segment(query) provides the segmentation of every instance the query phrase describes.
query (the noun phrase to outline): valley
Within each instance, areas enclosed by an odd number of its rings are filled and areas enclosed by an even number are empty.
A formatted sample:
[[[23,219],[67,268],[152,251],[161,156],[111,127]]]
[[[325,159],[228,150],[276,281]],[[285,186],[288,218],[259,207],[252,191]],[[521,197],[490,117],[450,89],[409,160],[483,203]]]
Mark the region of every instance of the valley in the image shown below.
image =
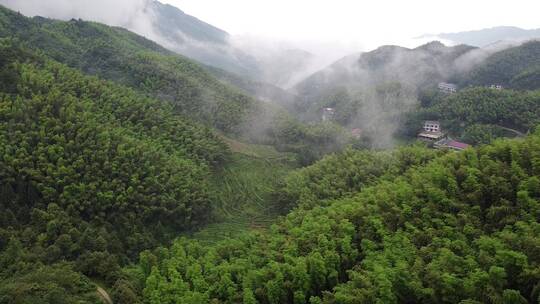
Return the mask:
[[[284,47],[252,54],[234,43],[232,35],[179,9],[156,1],[137,1],[143,4],[136,14],[152,26],[143,30],[132,18],[121,26],[84,20],[75,14],[64,20],[23,14],[0,4],[0,304],[22,303],[259,304],[454,303],[537,303],[540,298],[540,60],[540,42],[532,31],[498,29],[440,35],[479,43],[448,45],[435,41],[413,47],[390,45],[348,55],[311,74],[318,55]],[[525,40],[495,49],[481,43],[501,34]]]

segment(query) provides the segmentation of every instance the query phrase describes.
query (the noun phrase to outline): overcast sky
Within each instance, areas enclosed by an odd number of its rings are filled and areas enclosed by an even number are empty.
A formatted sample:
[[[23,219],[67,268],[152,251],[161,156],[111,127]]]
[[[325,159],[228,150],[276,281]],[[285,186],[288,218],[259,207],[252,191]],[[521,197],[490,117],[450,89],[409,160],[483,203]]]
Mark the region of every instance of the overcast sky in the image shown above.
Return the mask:
[[[238,41],[246,41],[253,44],[279,40],[298,45],[311,51],[316,49],[345,54],[355,51],[372,49],[384,44],[393,44],[412,47],[429,41],[411,39],[424,34],[472,30],[504,25],[516,26],[528,29],[540,27],[540,0],[454,0],[450,1],[430,0],[159,0],[179,7],[187,13],[245,39],[236,37]],[[0,3],[29,15],[42,15],[59,19],[80,18],[123,26],[129,23],[129,28],[152,39],[155,38],[150,20],[143,12],[145,0],[0,0]]]
[[[407,39],[428,33],[452,32],[479,29],[503,25],[509,25],[528,28],[540,28],[540,0],[454,0],[450,1],[428,0],[319,0],[163,0],[180,8],[186,12],[236,35],[246,34],[276,38],[328,41],[338,41],[344,43],[360,43],[367,47],[390,43],[399,44],[407,44]]]

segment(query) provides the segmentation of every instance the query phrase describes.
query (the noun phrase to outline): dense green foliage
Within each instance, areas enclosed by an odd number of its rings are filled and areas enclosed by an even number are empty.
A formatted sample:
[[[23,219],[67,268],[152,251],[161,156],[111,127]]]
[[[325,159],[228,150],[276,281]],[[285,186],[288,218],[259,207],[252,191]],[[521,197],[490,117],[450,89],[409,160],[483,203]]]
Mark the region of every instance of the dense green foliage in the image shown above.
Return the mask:
[[[265,130],[265,136],[268,142],[275,146],[278,150],[292,152],[296,153],[299,164],[304,165],[308,165],[320,159],[326,154],[338,151],[351,142],[350,136],[343,127],[337,124],[330,122],[304,124],[293,118],[289,115],[278,115],[274,116],[273,125]]]
[[[464,79],[463,83],[467,85],[483,86],[498,85],[502,85],[506,87],[531,90],[540,89],[540,84],[538,76],[540,67],[540,41],[531,41],[519,46],[507,49],[496,53],[490,56],[477,67],[471,71],[469,76]]]
[[[27,18],[0,6],[0,37],[17,38],[29,47],[42,51],[55,60],[94,75],[126,85],[157,98],[170,101],[176,111],[227,132],[235,131],[249,113],[256,110],[258,105],[255,100],[222,83],[212,76],[196,63],[184,57],[177,55],[146,39],[120,28],[115,28],[96,23],[73,20],[66,22],[40,18]]]
[[[299,206],[305,209],[310,209],[316,206],[322,206],[326,202],[352,195],[366,187],[382,180],[390,180],[402,174],[411,167],[423,164],[434,158],[442,152],[435,150],[430,150],[416,146],[401,148],[391,152],[386,151],[376,152],[365,150],[361,151],[350,149],[328,156],[311,166],[296,171],[287,176],[277,194],[278,203],[287,211],[293,207]]]
[[[57,264],[52,266],[48,266],[31,263],[24,265],[27,269],[19,270],[16,274],[2,282],[2,286],[0,286],[0,303],[6,304],[11,303],[56,303],[60,304],[81,303],[99,303],[95,288],[86,277],[72,270],[70,266],[66,264]],[[9,261],[3,260],[2,267],[11,268],[14,266],[7,263],[22,263],[16,260]],[[12,254],[20,254],[21,252],[15,252]],[[10,251],[16,248],[10,247]]]
[[[287,92],[220,71],[207,69],[127,30],[79,20],[64,22],[37,17],[29,19],[0,6],[0,303],[99,303],[98,284],[108,289],[115,303],[264,303],[324,304],[373,303],[537,303],[540,299],[540,131],[515,141],[493,141],[498,137],[531,132],[540,122],[540,91],[524,91],[538,87],[538,43],[532,42],[494,55],[471,73],[471,84],[503,84],[523,91],[468,88],[452,96],[425,90],[454,75],[455,60],[472,48],[463,45],[449,48],[435,42],[413,49],[388,46],[333,66],[331,74],[319,73],[296,88],[301,93],[294,110],[306,112],[304,124],[278,106],[261,103],[225,84],[235,83],[251,93],[267,89],[262,95],[293,99]],[[390,151],[340,150],[351,142],[351,128],[360,129],[361,138],[352,147],[385,147],[394,143],[392,137],[401,123],[400,135],[414,136],[425,119],[441,119],[444,129],[468,142],[487,145],[454,154],[413,145]],[[335,107],[336,113],[329,121],[318,123],[322,107]],[[290,173],[295,164],[311,166]],[[173,17],[181,12],[164,7]],[[406,121],[401,114],[414,108]],[[262,145],[241,143],[238,138]]]
[[[68,260],[76,263],[62,267],[72,267],[89,276],[96,276],[111,282],[118,274],[119,264],[123,264],[143,250],[161,244],[177,236],[180,231],[190,230],[209,220],[212,196],[209,184],[210,169],[226,160],[228,156],[227,146],[208,129],[186,120],[174,112],[171,106],[143,96],[129,89],[96,78],[85,76],[74,70],[35,54],[10,39],[0,41],[0,241],[1,279],[20,277],[21,283],[41,275],[42,267],[28,265],[52,264],[58,261]],[[21,248],[14,253],[10,250],[13,246]]]
[[[256,233],[240,238],[227,240],[210,247],[185,239],[179,239],[170,249],[161,249],[141,255],[139,268],[130,270],[145,278],[144,297],[146,303],[434,303],[536,303],[540,294],[540,132],[523,141],[500,141],[476,150],[448,154],[419,166],[414,166],[401,176],[372,183],[356,194],[333,200],[310,210],[296,209],[266,233]],[[319,185],[338,191],[343,187],[330,179]],[[407,154],[413,163],[422,164],[424,155]],[[325,171],[332,172],[341,169],[330,166]],[[357,162],[359,171],[368,163]],[[347,168],[350,164],[345,162],[339,166]],[[313,196],[315,207],[319,199]]]
[[[318,139],[325,136],[314,135],[316,132],[306,132],[301,149],[296,145],[290,145],[290,138],[275,138],[287,132],[278,128],[287,127],[278,122],[282,119],[276,116],[274,107],[264,104],[225,83],[230,83],[248,88],[247,92],[259,96],[256,91],[265,91],[261,97],[290,98],[285,91],[263,84],[249,81],[245,84],[242,79],[221,70],[202,66],[184,57],[174,54],[151,41],[120,28],[110,27],[97,23],[74,20],[67,22],[52,20],[38,17],[28,18],[0,6],[0,37],[15,37],[27,47],[41,52],[55,60],[88,74],[95,75],[127,86],[158,99],[165,100],[171,103],[173,111],[212,127],[233,135],[243,135],[254,126],[259,132],[251,137],[266,144],[279,144],[282,149],[308,154],[305,163],[311,163],[332,149],[317,149]],[[292,122],[300,128],[311,129],[296,122]],[[293,117],[287,119],[294,121]]]
[[[519,132],[526,133],[540,123],[540,91],[526,91],[500,90],[477,87],[464,90],[452,95],[436,95],[425,98],[426,106],[410,114],[403,132],[410,136],[414,136],[421,127],[424,120],[433,119],[441,121],[445,130],[471,143],[486,143],[497,137],[505,135],[512,135],[510,131],[504,128],[515,129],[514,136]]]
[[[282,210],[274,198],[274,194],[278,187],[280,181],[292,170],[295,163],[289,155],[272,151],[270,147],[252,147],[258,151],[252,154],[248,150],[233,154],[232,159],[219,170],[213,177],[211,181],[217,195],[213,204],[215,221],[195,233],[193,237],[204,242],[213,243],[228,237],[239,235],[253,229],[266,229],[273,223]],[[251,144],[248,149],[252,148]],[[250,153],[246,155],[244,152]]]

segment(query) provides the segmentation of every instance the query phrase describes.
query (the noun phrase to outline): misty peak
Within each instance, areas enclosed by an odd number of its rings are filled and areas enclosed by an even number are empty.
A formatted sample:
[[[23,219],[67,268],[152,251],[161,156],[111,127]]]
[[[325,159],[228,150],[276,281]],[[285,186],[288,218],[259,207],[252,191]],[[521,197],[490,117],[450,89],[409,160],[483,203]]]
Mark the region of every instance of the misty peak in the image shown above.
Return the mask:
[[[417,49],[432,51],[437,51],[446,48],[446,45],[445,45],[441,42],[437,40],[436,41],[432,41],[416,48]]]

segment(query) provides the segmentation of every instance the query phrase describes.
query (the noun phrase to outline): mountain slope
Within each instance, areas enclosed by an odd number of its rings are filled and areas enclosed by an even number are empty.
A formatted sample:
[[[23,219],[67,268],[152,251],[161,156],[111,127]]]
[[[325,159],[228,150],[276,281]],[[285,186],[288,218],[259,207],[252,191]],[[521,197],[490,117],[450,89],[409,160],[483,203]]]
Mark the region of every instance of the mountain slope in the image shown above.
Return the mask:
[[[259,76],[260,70],[256,61],[252,56],[237,48],[231,44],[231,37],[224,31],[185,13],[176,7],[153,0],[146,1],[146,11],[150,14],[153,26],[153,31],[157,34],[158,42],[164,45],[170,49],[205,64],[226,70],[243,76],[254,77]]]
[[[163,254],[163,249],[145,256],[134,271],[145,278],[141,291],[147,303],[324,303],[536,303],[539,295],[538,279],[540,238],[539,214],[540,210],[540,133],[520,141],[500,141],[492,145],[459,153],[451,153],[431,159],[420,149],[401,154],[402,161],[411,166],[396,178],[387,175],[381,178],[375,177],[379,168],[384,172],[384,160],[373,163],[371,157],[359,151],[340,154],[323,161],[312,169],[316,173],[302,172],[288,185],[299,193],[302,205],[265,233],[255,233],[223,241],[210,247],[193,240],[180,239]],[[386,170],[397,173],[399,164],[391,163]],[[374,158],[391,159],[388,155],[378,155]],[[303,189],[311,187],[317,192],[313,194]]]
[[[158,1],[150,1],[147,6],[147,10],[152,10],[152,13],[155,14],[156,21],[154,24],[159,33],[165,37],[180,43],[187,43],[191,40],[201,42],[205,42],[219,44],[226,44],[230,34],[222,30],[196,18],[185,13],[181,10],[171,5],[162,3]]]
[[[310,121],[320,120],[323,108],[333,108],[335,113],[331,119],[351,129],[360,129],[369,146],[381,148],[392,146],[394,142],[393,134],[398,130],[403,114],[418,104],[418,90],[432,87],[456,74],[455,61],[473,48],[468,46],[447,47],[437,41],[412,49],[395,46],[383,46],[371,52],[349,56],[318,72],[293,88],[298,97],[295,102],[295,111],[304,119]]]
[[[58,300],[66,292],[69,299],[77,294],[92,291],[92,285],[79,274],[103,280],[111,286],[120,276],[119,267],[138,256],[139,252],[171,240],[181,232],[193,229],[209,221],[214,199],[209,184],[210,169],[218,167],[230,156],[227,147],[211,130],[174,113],[172,106],[115,83],[84,75],[29,49],[18,40],[0,39],[0,270],[1,302],[15,298],[31,300],[34,296],[46,303],[64,303]],[[56,271],[57,277],[49,278],[47,271]]]
[[[463,81],[465,85],[486,86],[495,84],[513,88],[534,90],[540,88],[540,58],[540,41],[530,41],[519,46],[513,47],[496,53],[490,56],[483,62],[470,71],[469,75]]]
[[[413,85],[417,87],[435,83],[450,76],[452,72],[452,63],[460,56],[472,49],[472,47],[464,46],[447,47],[438,42],[433,42],[414,49],[409,49],[397,46],[384,46],[370,52],[346,57],[327,68],[313,75],[296,86],[294,90],[300,95],[310,99],[319,95],[325,90],[337,86],[353,86],[360,89],[387,82],[396,81]]]
[[[96,75],[131,87],[157,98],[169,101],[177,112],[212,125],[226,132],[234,131],[237,126],[242,123],[248,112],[253,110],[257,103],[255,100],[220,82],[193,61],[169,51],[155,43],[121,28],[110,27],[97,23],[74,20],[67,22],[53,20],[39,17],[28,18],[0,6],[0,37],[12,37],[17,38],[31,48],[42,51],[52,58],[87,73]]]

